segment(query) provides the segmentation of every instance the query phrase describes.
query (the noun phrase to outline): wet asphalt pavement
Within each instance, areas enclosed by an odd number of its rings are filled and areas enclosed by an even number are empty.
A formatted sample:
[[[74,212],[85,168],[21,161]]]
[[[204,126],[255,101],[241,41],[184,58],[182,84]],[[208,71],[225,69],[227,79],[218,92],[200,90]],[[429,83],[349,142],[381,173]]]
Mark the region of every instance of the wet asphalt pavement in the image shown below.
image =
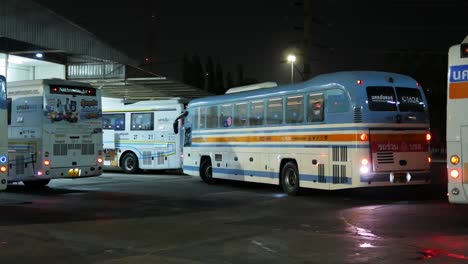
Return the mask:
[[[0,263],[7,263],[376,263],[468,263],[468,206],[452,205],[447,202],[443,183],[426,186],[381,188],[327,192],[307,189],[299,197],[286,197],[277,186],[224,181],[209,186],[196,178],[175,173],[146,172],[140,175],[129,175],[108,171],[102,177],[74,180],[53,180],[49,187],[41,190],[31,190],[20,184],[10,186],[6,192],[0,193]]]

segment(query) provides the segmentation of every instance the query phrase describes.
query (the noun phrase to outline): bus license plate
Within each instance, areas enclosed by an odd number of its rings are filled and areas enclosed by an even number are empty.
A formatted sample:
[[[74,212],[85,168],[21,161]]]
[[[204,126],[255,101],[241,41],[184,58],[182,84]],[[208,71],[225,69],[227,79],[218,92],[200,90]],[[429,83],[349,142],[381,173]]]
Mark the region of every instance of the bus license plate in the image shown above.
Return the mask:
[[[405,183],[407,182],[406,175],[405,173],[395,173],[394,176],[394,181],[392,182],[397,183]]]

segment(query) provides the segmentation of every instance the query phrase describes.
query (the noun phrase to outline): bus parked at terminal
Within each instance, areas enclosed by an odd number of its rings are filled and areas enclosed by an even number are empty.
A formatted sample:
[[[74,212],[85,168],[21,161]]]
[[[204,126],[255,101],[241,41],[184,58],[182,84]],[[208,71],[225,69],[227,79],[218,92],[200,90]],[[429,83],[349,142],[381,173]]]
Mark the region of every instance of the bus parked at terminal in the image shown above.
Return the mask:
[[[104,165],[108,168],[120,168],[127,173],[135,173],[142,169],[153,170],[178,169],[182,169],[181,148],[181,134],[177,135],[173,132],[172,125],[173,120],[184,110],[184,103],[179,99],[132,101],[116,98],[103,97],[103,113],[104,148],[105,154]]]
[[[450,47],[448,54],[448,80],[447,103],[447,128],[446,132],[447,154],[448,184],[448,196],[449,202],[453,203],[468,204],[468,118],[467,114],[468,110],[468,35],[461,44]]]
[[[8,132],[7,119],[8,115],[7,102],[7,92],[6,81],[5,77],[0,75],[0,190],[5,190],[7,185],[8,167],[8,138],[7,136]]]
[[[47,79],[43,80],[8,82],[9,111],[8,116],[9,168],[8,182],[17,182],[22,181],[26,186],[39,187],[47,185],[51,179],[64,178],[76,178],[98,176],[102,174],[102,125],[101,91],[88,84],[57,79]]]
[[[291,195],[297,194],[300,187],[332,190],[337,189],[376,186],[426,184],[430,182],[430,165],[429,144],[430,138],[428,108],[425,96],[419,84],[411,77],[395,73],[368,71],[355,71],[323,74],[301,83],[240,92],[192,100],[185,111],[174,123],[174,130],[178,129],[179,119],[183,119],[184,147],[184,173],[201,177],[206,183],[213,183],[216,178],[282,185],[284,191]]]

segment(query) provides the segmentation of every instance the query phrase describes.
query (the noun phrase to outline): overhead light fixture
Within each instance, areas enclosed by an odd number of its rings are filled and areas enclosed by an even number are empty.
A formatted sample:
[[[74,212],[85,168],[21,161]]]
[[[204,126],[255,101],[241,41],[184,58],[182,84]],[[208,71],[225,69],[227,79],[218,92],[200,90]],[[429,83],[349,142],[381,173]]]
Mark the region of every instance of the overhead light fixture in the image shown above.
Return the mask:
[[[35,56],[37,58],[43,58],[43,53],[36,53]]]

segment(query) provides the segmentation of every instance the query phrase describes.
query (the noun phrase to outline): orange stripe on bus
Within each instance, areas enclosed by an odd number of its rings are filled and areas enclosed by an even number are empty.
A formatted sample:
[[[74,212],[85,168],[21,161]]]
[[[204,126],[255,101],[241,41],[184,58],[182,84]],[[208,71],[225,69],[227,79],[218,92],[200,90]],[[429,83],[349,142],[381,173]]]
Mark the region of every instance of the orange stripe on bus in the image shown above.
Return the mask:
[[[452,99],[463,99],[468,98],[468,82],[460,82],[456,83],[450,83],[449,86],[449,98]]]
[[[361,141],[358,134],[334,134],[332,135],[294,135],[266,136],[242,136],[220,137],[194,137],[192,142],[197,143],[226,143],[245,142],[249,143],[254,142],[312,142],[317,141],[340,142]],[[387,140],[400,141],[425,141],[425,134],[374,134],[370,136],[372,141],[383,141]]]

